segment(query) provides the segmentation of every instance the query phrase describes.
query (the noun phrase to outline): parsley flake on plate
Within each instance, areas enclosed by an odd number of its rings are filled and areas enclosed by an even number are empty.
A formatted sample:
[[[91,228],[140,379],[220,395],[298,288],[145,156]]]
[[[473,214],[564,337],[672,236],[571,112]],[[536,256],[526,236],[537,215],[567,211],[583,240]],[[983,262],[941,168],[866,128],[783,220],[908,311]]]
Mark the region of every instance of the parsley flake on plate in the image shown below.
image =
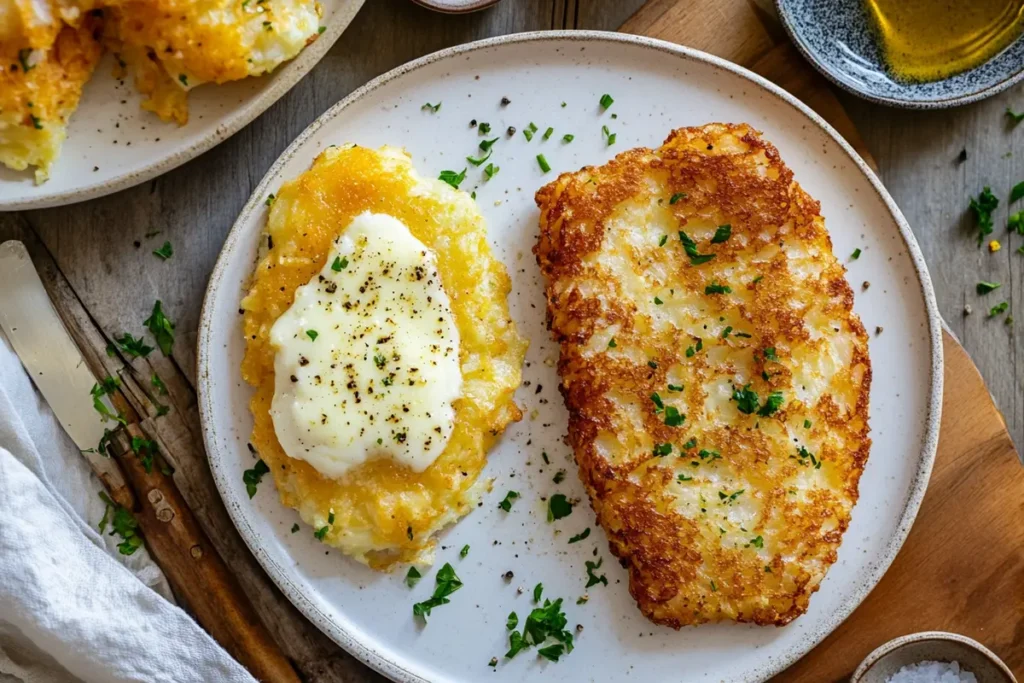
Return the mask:
[[[591,531],[590,527],[586,527],[584,531],[579,534],[573,536],[569,539],[568,543],[572,544],[583,540],[589,537]]]
[[[464,558],[468,555],[470,548],[471,547],[467,544],[468,545],[464,545],[459,554],[460,558]]]
[[[269,468],[261,458],[256,463],[252,469],[244,470],[242,479],[249,497],[251,499],[255,496],[258,486],[264,475],[270,472]]]
[[[457,576],[450,563],[446,563],[436,574],[436,584],[434,592],[431,598],[413,605],[413,614],[426,620],[433,608],[450,603],[448,597],[463,586],[462,582]]]
[[[607,126],[602,126],[602,134],[606,141],[608,147],[614,144],[616,140],[616,134],[610,132]]]
[[[493,165],[493,163],[488,163],[484,170],[484,174],[489,181],[495,175],[500,171],[500,167]]]
[[[520,497],[519,493],[514,491],[508,491],[504,499],[497,506],[506,512],[510,512],[512,505],[514,501]]]
[[[457,173],[451,170],[442,170],[439,175],[439,179],[454,188],[457,189],[466,176],[467,169],[464,168],[462,171]]]
[[[563,598],[553,601],[545,599],[544,604],[532,610],[526,619],[521,632],[513,630],[515,626],[511,626],[509,637],[509,649],[505,655],[505,659],[511,659],[530,646],[539,646],[538,655],[556,661],[561,655],[571,652],[573,648],[573,635],[566,629],[567,619],[562,609]],[[511,614],[506,624],[507,627],[514,622]],[[557,642],[545,646],[544,643],[550,639]],[[518,624],[518,618],[514,621]]]
[[[572,142],[574,139],[574,135],[570,134],[565,134],[562,138],[562,142],[567,144]]]
[[[538,583],[533,590],[533,598],[534,602],[540,602],[543,590],[543,583]]]
[[[424,104],[421,108],[421,110],[428,111],[432,113],[436,113],[440,109],[442,105],[441,100],[436,104],[432,104],[428,102]]]
[[[536,158],[539,166],[543,173],[548,173],[551,169],[549,164],[543,154],[538,154]]]
[[[561,519],[570,515],[573,509],[573,505],[564,494],[557,493],[551,496],[549,500],[548,513],[548,521],[551,522]]]
[[[513,610],[509,615],[506,622],[506,626],[507,630],[513,630],[517,628],[519,621],[517,614]]]
[[[422,575],[415,566],[410,566],[410,567],[405,578],[406,585],[410,588],[414,587],[421,579]]]
[[[600,99],[599,104],[602,110],[606,110],[614,104],[614,99],[607,93],[602,95]]]
[[[998,206],[999,202],[998,198],[992,193],[990,187],[985,186],[977,198],[971,198],[969,206],[977,221],[979,233],[978,236],[978,241],[979,247],[983,242],[985,236],[993,233],[993,225],[992,214]]]
[[[309,337],[311,341],[315,341],[318,336],[318,332],[314,330],[307,330],[306,333],[308,337]]]
[[[141,338],[135,338],[129,333],[125,333],[122,337],[114,339],[117,344],[130,358],[147,357],[155,348],[145,344]]]
[[[599,583],[608,586],[608,581],[605,575],[596,576],[595,570],[599,569],[603,562],[603,557],[596,562],[590,561],[586,561],[585,564],[588,580],[585,587],[588,588]]]
[[[347,267],[349,263],[347,257],[336,256],[331,266],[332,271],[339,272]]]

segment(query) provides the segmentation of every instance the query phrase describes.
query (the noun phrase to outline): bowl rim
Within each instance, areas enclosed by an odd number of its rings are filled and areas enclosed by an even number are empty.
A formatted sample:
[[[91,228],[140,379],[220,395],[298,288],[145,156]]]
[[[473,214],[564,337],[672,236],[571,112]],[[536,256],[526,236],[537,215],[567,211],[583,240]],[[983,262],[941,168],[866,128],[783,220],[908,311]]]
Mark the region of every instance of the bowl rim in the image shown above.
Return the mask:
[[[864,675],[880,661],[885,657],[898,650],[911,644],[930,641],[943,641],[960,643],[974,649],[984,656],[1002,672],[1010,683],[1017,683],[1017,679],[1009,668],[1000,657],[976,640],[960,634],[942,631],[924,631],[896,637],[873,650],[861,663],[850,678],[850,683],[861,683]]]
[[[787,0],[773,0],[777,14],[790,39],[807,62],[832,83],[848,92],[873,103],[907,109],[928,110],[952,108],[983,100],[1007,89],[1024,79],[1024,64],[1014,73],[994,84],[959,95],[936,100],[924,100],[881,96],[857,87],[841,78],[824,62],[818,58],[796,27]],[[1024,40],[1024,34],[1016,39]],[[994,55],[986,63],[999,55]]]

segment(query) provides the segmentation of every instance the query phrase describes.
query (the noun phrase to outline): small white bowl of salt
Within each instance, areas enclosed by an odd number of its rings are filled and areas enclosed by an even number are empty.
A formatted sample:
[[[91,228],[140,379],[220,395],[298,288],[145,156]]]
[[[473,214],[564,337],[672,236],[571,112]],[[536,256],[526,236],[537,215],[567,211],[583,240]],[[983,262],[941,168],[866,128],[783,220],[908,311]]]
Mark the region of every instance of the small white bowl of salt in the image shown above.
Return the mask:
[[[879,647],[862,662],[851,678],[851,683],[1018,683],[1008,667],[991,651],[976,641],[961,635],[944,632],[923,632],[899,637]]]

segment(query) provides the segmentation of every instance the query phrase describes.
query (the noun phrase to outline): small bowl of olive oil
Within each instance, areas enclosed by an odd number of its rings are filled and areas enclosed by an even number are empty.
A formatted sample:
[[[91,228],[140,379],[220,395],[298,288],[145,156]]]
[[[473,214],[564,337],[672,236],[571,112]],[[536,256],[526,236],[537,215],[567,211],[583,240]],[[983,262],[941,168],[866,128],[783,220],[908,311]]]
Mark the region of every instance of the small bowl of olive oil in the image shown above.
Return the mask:
[[[829,79],[855,94],[878,103],[911,108],[943,108],[969,103],[992,95],[1024,79],[1024,0],[776,0],[779,15],[791,38],[805,57]]]

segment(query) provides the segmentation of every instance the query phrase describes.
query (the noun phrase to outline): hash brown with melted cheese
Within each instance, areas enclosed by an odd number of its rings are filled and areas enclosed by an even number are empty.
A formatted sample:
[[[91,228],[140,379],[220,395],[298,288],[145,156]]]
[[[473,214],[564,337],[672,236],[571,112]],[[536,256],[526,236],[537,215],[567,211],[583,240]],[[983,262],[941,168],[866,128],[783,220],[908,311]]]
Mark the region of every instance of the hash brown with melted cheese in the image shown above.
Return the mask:
[[[853,310],[853,293],[834,254],[819,206],[795,181],[774,147],[749,125],[712,124],[673,131],[660,149],[631,149],[603,166],[565,174],[537,192],[541,232],[534,250],[545,281],[550,327],[561,348],[558,370],[569,419],[568,437],[599,522],[608,533],[611,549],[628,566],[630,592],[651,621],[674,627],[722,620],[784,625],[803,613],[835,558],[858,495],[858,483],[869,454],[868,404],[871,373],[866,332]]]

